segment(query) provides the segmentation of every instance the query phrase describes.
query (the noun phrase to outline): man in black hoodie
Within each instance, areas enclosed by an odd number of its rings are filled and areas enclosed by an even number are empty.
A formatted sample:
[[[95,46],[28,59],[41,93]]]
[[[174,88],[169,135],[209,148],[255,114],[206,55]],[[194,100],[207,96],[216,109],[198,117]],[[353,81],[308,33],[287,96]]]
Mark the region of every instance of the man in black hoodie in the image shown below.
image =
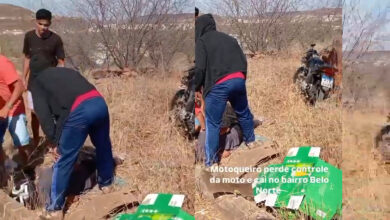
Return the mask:
[[[28,84],[29,90],[32,94],[34,102],[34,108],[40,122],[43,130],[49,140],[58,147],[60,157],[53,167],[53,176],[52,180],[50,202],[46,208],[49,213],[53,213],[62,209],[65,203],[65,194],[68,187],[70,177],[80,149],[83,145],[86,138],[89,135],[96,149],[96,163],[98,174],[98,183],[103,192],[108,191],[108,186],[112,184],[114,176],[114,164],[109,133],[109,117],[108,108],[101,94],[78,72],[71,69],[60,67],[51,67],[51,63],[43,55],[39,54],[32,57],[30,63],[30,67],[31,73]]]
[[[236,39],[224,33],[217,31],[215,22],[211,14],[205,14],[197,18],[195,22],[195,89],[198,93],[203,89],[203,96],[205,99],[206,125],[206,141],[205,148],[206,158],[205,165],[208,167],[219,161],[218,155],[219,137],[221,121],[226,104],[228,100],[234,109],[238,117],[239,123],[242,129],[245,143],[251,145],[255,140],[253,125],[253,117],[250,111],[248,104],[245,82],[247,71],[247,63],[246,58]]]

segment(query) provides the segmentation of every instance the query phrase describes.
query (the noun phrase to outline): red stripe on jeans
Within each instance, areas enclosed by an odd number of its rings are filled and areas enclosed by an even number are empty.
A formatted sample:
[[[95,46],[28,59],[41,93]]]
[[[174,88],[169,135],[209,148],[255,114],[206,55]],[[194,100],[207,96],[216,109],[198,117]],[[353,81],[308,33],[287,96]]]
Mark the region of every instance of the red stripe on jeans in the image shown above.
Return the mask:
[[[231,79],[236,78],[240,78],[245,79],[245,75],[241,72],[234,72],[236,73],[231,73],[225,76],[216,82],[216,84],[219,84]]]
[[[102,97],[102,95],[95,89],[91,90],[90,91],[78,96],[75,100],[71,108],[71,112],[75,109],[84,101],[88,99],[90,99],[96,97]]]

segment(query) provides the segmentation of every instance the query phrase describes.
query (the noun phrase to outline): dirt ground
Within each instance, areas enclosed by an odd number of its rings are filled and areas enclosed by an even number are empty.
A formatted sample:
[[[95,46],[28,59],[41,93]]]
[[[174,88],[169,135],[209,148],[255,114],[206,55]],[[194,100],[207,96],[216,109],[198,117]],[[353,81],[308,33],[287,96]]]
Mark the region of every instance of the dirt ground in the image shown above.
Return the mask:
[[[293,147],[306,146],[316,146],[321,147],[321,157],[329,163],[339,168],[342,160],[341,155],[341,134],[342,130],[341,123],[341,108],[336,98],[329,99],[315,107],[306,105],[301,95],[293,83],[293,76],[296,70],[300,65],[300,58],[303,51],[296,51],[293,53],[283,53],[271,55],[261,55],[248,59],[248,63],[249,67],[247,85],[249,103],[252,113],[256,116],[262,116],[275,122],[265,126],[258,127],[255,131],[256,134],[264,136],[276,143],[283,159],[289,148]],[[195,219],[223,219],[213,200],[206,199],[201,195],[197,194],[195,198],[195,204],[196,208],[195,215]],[[275,158],[274,163],[282,162]]]
[[[349,112],[343,111],[343,146],[342,150],[343,156],[342,166],[343,174],[343,196],[344,204],[343,219],[377,219],[385,220],[390,219],[390,179],[389,164],[384,164],[377,149],[375,147],[375,136],[382,126],[386,121],[386,115],[382,113],[370,111],[366,112],[358,111]]]
[[[194,214],[194,169],[193,164],[194,160],[193,151],[190,144],[169,121],[169,102],[179,85],[181,72],[177,72],[169,76],[140,76],[136,78],[122,77],[106,78],[97,80],[89,79],[103,95],[109,108],[110,116],[110,134],[114,154],[124,158],[124,163],[116,169],[116,176],[120,178],[120,184],[116,187],[119,192],[135,194],[140,202],[148,193],[163,193],[184,194],[186,198],[183,207],[185,211]],[[72,213],[80,211],[79,209],[97,198],[101,197],[96,190],[82,195],[70,208],[67,216],[76,216]],[[114,194],[110,196],[105,196],[104,200],[93,205],[95,209],[106,208],[107,204],[114,204],[118,199],[126,203],[126,196]],[[49,162],[44,162],[49,166]]]

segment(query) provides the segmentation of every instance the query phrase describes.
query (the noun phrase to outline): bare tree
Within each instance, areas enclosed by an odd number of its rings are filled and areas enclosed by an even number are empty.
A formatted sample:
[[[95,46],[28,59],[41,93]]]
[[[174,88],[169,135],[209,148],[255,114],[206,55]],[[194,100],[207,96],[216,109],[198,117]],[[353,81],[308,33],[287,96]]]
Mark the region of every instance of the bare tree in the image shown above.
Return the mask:
[[[149,41],[149,45],[147,45],[148,51],[148,56],[150,60],[154,67],[159,68],[164,71],[169,71],[171,67],[171,63],[176,54],[180,52],[186,54],[187,50],[191,51],[193,55],[193,51],[194,34],[193,23],[193,14],[184,14],[180,15],[171,15],[169,20],[158,30],[154,30],[154,34],[158,36],[153,41]],[[192,43],[192,47],[188,48],[188,42],[190,39]],[[191,56],[188,53],[187,56]]]
[[[267,50],[267,47],[270,46],[271,41],[273,41],[275,47],[280,48],[282,43],[282,40],[275,38],[282,36],[284,28],[290,21],[289,13],[296,10],[297,3],[299,0],[250,0],[246,1],[234,0],[221,0],[218,2],[219,6],[219,13],[224,17],[228,18],[228,22],[249,51],[254,52]]]
[[[294,44],[297,43],[306,48],[310,43],[319,42],[327,42],[332,41],[335,35],[341,36],[341,12],[342,0],[313,1],[293,0],[250,0],[246,1],[234,0],[217,0],[213,3],[204,3],[200,5],[213,13],[220,15],[225,22],[222,22],[228,32],[237,35],[244,47],[253,53],[258,51],[273,50],[284,50]]]
[[[170,21],[170,15],[176,13],[180,8],[182,1],[168,0],[82,0],[74,2],[78,7],[81,14],[91,25],[90,31],[94,32],[100,35],[102,43],[115,65],[122,69],[130,67],[137,67],[144,58],[148,55],[154,54],[155,47],[161,47],[162,41],[160,40],[158,30],[162,30]]]
[[[362,6],[360,0],[348,0],[350,1],[343,0],[343,56],[344,64],[346,65],[352,61],[356,60],[367,52],[373,45],[373,37],[378,29],[382,26],[385,19],[386,14],[380,13],[375,15],[369,12],[362,10]]]
[[[374,98],[373,92],[377,92],[379,87],[386,81],[384,76],[388,73],[371,64],[375,61],[371,59],[376,55],[367,56],[363,58],[372,48],[375,44],[373,40],[378,30],[384,27],[384,23],[389,21],[386,18],[386,14],[382,13],[378,5],[374,13],[362,7],[362,3],[358,0],[350,0],[348,1],[343,1],[343,68],[344,72],[343,83],[343,97],[345,97],[345,101],[350,101],[354,103],[360,103],[366,107],[370,102],[369,100]],[[383,71],[383,78],[374,79],[373,76],[381,74]],[[369,73],[376,73],[374,74],[367,74]]]
[[[94,68],[97,64],[96,55],[99,51],[98,43],[100,40],[99,36],[94,33],[88,32],[89,25],[86,21],[81,18],[69,17],[56,17],[54,30],[61,35],[63,40],[65,49],[66,57],[66,66],[71,67],[77,69],[82,72],[90,68]]]

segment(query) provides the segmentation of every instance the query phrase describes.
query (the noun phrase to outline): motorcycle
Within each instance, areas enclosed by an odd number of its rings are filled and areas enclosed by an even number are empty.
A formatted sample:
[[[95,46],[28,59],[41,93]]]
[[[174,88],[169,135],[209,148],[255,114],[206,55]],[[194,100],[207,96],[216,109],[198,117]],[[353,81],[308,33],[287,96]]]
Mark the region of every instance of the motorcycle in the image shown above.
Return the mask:
[[[180,86],[171,100],[170,105],[171,116],[170,120],[174,122],[176,126],[180,128],[182,134],[190,140],[196,139],[195,124],[195,111],[194,113],[195,105],[195,100],[194,77],[195,71],[194,73],[194,68],[190,68],[192,69],[187,70],[185,75],[182,77]]]
[[[325,62],[321,59],[319,54],[314,48],[316,44],[311,44],[310,48],[302,59],[302,65],[296,72],[293,79],[295,84],[297,85],[306,98],[307,102],[313,105],[318,101],[321,101],[325,99],[330,97],[330,93],[334,88],[334,77],[338,69]]]
[[[378,133],[376,137],[376,146],[379,151],[382,155],[382,159],[383,159],[385,163],[389,164],[390,162],[390,113],[389,113],[387,122],[381,129]]]

